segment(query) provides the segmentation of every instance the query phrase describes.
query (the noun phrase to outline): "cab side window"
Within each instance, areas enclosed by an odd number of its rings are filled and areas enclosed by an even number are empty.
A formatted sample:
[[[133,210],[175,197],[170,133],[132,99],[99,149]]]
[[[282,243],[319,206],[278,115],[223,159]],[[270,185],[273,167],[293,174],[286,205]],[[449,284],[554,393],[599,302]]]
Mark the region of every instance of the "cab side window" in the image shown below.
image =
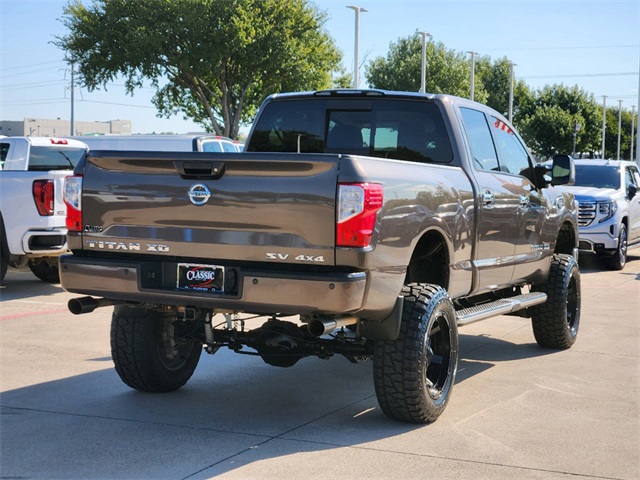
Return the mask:
[[[483,112],[467,108],[460,108],[465,131],[470,144],[474,167],[478,170],[488,170],[499,171],[499,166],[495,148],[488,123]]]
[[[501,120],[491,116],[492,124],[492,129],[497,146],[500,170],[509,173],[524,176],[531,179],[531,173],[532,171],[528,153],[510,126]]]
[[[0,170],[4,169],[4,165],[7,157],[10,145],[9,143],[0,143]]]

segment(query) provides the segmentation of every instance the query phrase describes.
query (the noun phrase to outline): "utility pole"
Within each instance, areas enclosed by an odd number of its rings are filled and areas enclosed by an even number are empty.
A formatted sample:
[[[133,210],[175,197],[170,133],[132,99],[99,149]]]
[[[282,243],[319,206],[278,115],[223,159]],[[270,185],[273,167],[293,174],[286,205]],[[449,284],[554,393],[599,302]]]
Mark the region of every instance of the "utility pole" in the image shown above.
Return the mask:
[[[475,83],[474,79],[475,75],[475,55],[478,53],[474,51],[468,51],[468,52],[471,56],[471,64],[470,85],[470,100],[474,102],[474,91]]]
[[[621,107],[623,100],[618,100],[619,104],[618,126],[617,148],[617,160],[620,160],[621,140],[621,121],[622,111]]]
[[[426,70],[427,62],[426,58],[427,42],[427,37],[432,38],[432,35],[426,32],[422,31],[420,32],[416,32],[422,35],[422,50],[421,73],[421,84],[420,93],[426,93]]]
[[[606,121],[606,102],[607,96],[603,94],[603,114],[602,135],[602,159],[605,159],[605,143]]]
[[[70,123],[70,134],[72,137],[75,133],[74,118],[74,92],[75,88],[74,79],[74,64],[72,61],[71,66],[71,72],[70,76],[71,80],[71,100]]]
[[[354,77],[353,81],[354,89],[358,89],[359,65],[359,36],[360,22],[359,20],[361,12],[367,12],[367,10],[361,7],[357,6],[347,6],[347,8],[353,9],[355,13],[355,34],[354,57]]]
[[[634,157],[634,140],[635,128],[634,124],[635,120],[635,105],[632,105],[632,118],[631,131],[630,152],[630,161],[633,161]]]
[[[508,119],[512,124],[513,114],[513,107],[514,85],[514,66],[518,66],[512,62],[509,64],[510,70],[510,83],[509,98],[509,102]]]

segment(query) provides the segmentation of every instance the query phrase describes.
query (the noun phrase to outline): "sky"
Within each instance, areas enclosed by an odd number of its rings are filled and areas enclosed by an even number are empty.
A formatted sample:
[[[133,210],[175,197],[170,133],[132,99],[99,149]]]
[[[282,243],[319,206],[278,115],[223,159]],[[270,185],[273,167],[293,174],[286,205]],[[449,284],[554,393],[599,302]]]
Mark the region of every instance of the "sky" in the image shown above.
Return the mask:
[[[507,56],[515,65],[514,74],[535,89],[548,84],[577,85],[594,95],[601,104],[603,95],[607,96],[607,106],[617,106],[620,99],[624,110],[638,105],[640,85],[640,0],[536,0],[419,1],[359,0],[355,3],[341,0],[315,0],[315,4],[328,15],[326,28],[344,55],[343,62],[346,71],[353,72],[355,33],[355,12],[346,6],[357,5],[368,10],[360,14],[360,61],[365,65],[376,57],[387,55],[389,44],[418,31],[430,32],[435,42],[442,42],[448,48],[463,52],[474,51],[495,59]],[[69,69],[63,60],[64,53],[52,44],[54,37],[64,35],[66,30],[60,21],[66,0],[0,0],[0,120],[21,120],[25,117],[69,119],[71,110]],[[182,133],[203,131],[200,126],[178,115],[168,118],[158,118],[151,99],[155,91],[148,87],[137,90],[132,97],[125,93],[123,81],[116,81],[105,89],[93,91],[75,87],[75,121],[132,120],[132,133]],[[364,68],[360,68],[360,87],[366,87]]]

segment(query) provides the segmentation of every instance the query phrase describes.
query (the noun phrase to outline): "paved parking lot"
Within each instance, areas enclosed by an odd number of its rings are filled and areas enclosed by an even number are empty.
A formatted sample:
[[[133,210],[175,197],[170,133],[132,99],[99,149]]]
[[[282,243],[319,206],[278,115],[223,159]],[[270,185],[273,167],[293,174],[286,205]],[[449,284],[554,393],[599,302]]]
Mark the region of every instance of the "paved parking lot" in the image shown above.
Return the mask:
[[[241,356],[222,350],[213,356],[204,355],[191,381],[178,392],[153,395],[136,392],[123,385],[112,367],[109,346],[110,307],[77,317],[67,312],[66,302],[71,296],[56,285],[45,285],[26,271],[9,271],[4,287],[0,287],[0,478],[95,479],[364,479],[471,479],[640,478],[639,378],[640,374],[640,259],[637,249],[623,272],[602,271],[590,262],[582,262],[582,317],[579,338],[573,349],[559,352],[537,348],[527,319],[503,316],[461,328],[461,354],[458,378],[449,407],[436,423],[428,426],[406,425],[386,419],[375,400],[370,362],[354,365],[339,356],[327,361],[307,357],[290,369],[271,368],[256,357]]]

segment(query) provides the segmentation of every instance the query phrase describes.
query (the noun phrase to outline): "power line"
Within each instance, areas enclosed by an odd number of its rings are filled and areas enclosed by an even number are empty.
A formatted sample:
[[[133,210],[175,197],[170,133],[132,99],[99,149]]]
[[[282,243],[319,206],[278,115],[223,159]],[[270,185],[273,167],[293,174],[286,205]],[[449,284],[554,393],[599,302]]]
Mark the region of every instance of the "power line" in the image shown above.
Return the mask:
[[[39,67],[43,65],[47,65],[57,63],[67,63],[62,60],[54,60],[56,61],[42,62],[19,66],[0,68],[0,71],[9,71],[21,69],[25,68],[29,68],[38,66]]]
[[[32,87],[49,86],[59,84],[63,84],[68,83],[64,80],[51,80],[53,81],[39,82],[34,82],[17,84],[5,85],[0,85],[0,88],[5,89],[19,89],[27,87]]]
[[[128,104],[109,102],[90,100],[80,100],[81,102],[92,103],[103,104],[121,106],[131,107],[138,108],[145,108],[153,109],[157,108],[153,106],[138,105]]]
[[[499,51],[506,50],[510,51],[533,50],[568,50],[591,49],[625,48],[639,48],[640,45],[636,44],[632,44],[630,45],[608,45],[586,46],[559,46],[537,47],[501,47],[497,48],[479,49],[482,51]]]
[[[627,76],[637,76],[640,74],[637,72],[622,72],[618,73],[606,73],[574,74],[552,75],[542,75],[522,76],[518,78],[525,79],[548,78],[575,78],[598,77],[604,77]]]

